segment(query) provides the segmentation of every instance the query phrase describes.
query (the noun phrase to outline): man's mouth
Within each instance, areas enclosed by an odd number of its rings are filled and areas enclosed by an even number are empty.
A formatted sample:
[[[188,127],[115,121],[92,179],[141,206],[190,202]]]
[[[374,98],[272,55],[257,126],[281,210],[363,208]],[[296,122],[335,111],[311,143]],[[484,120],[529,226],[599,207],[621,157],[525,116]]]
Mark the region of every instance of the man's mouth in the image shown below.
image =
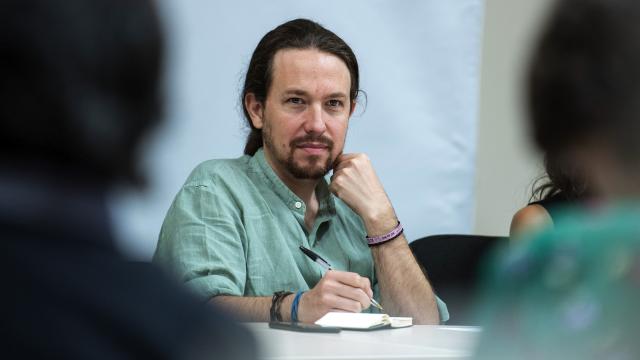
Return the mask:
[[[324,149],[328,149],[328,145],[327,145],[323,143],[301,143],[303,144],[299,144],[298,147],[303,148]]]
[[[327,144],[321,143],[315,143],[311,142],[309,143],[302,143],[297,145],[296,147],[311,155],[319,155],[325,153],[329,148]]]

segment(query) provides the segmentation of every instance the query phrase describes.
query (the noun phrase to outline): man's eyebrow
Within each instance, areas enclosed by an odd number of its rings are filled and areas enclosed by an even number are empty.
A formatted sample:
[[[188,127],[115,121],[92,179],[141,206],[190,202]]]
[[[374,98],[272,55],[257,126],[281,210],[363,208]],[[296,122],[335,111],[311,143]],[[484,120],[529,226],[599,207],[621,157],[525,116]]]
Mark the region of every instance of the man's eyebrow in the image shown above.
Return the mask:
[[[339,92],[334,92],[336,93],[332,93],[327,96],[329,98],[347,98],[347,95],[345,93]]]
[[[304,96],[309,94],[306,91],[298,89],[287,89],[289,90],[285,90],[284,93],[286,95],[293,95]]]
[[[288,89],[283,92],[283,95],[307,96],[309,94],[305,91],[300,89]],[[326,96],[326,98],[341,98],[345,99],[349,97],[345,93],[341,92],[335,92]]]

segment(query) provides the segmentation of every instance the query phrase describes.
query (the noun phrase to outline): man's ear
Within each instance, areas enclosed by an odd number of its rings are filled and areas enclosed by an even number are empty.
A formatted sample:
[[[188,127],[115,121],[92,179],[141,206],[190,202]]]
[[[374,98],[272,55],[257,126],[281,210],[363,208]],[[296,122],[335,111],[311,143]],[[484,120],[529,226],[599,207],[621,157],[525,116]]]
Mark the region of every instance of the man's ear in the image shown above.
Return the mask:
[[[352,102],[351,100],[351,107],[349,115],[350,118],[354,112],[356,108],[357,103],[354,99]]]
[[[246,93],[244,100],[244,105],[250,117],[253,126],[258,129],[262,129],[264,124],[263,118],[264,114],[264,106],[263,102],[257,100],[254,93]]]

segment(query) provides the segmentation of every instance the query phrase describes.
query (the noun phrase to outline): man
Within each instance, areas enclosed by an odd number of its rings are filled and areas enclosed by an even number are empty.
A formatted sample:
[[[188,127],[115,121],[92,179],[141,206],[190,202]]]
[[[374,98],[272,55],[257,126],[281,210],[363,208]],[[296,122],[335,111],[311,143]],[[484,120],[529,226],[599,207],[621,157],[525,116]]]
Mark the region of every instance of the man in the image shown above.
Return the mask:
[[[247,332],[218,312],[183,293],[181,287],[169,282],[152,265],[130,263],[118,253],[111,230],[106,199],[109,188],[123,181],[140,183],[135,158],[143,136],[159,120],[163,39],[153,3],[149,0],[5,0],[0,13],[0,157],[0,271],[3,275],[4,294],[0,299],[0,341],[2,358],[134,359],[179,359],[202,358],[255,359],[255,344]]]
[[[172,204],[161,230],[155,260],[170,264],[184,281],[204,296],[251,321],[286,320],[313,322],[331,310],[357,312],[369,308],[372,298],[380,300],[385,311],[391,314],[413,316],[416,323],[436,324],[447,319],[446,306],[436,298],[425,276],[412,255],[390,202],[365,154],[342,154],[349,120],[355,108],[359,82],[358,64],[352,51],[342,39],[312,21],[300,19],[282,24],[264,36],[254,51],[247,73],[242,98],[245,116],[251,128],[243,157],[233,160],[214,160],[203,163],[194,170]],[[310,248],[329,262],[335,269],[325,273],[299,250],[299,246]],[[333,174],[331,185],[323,178],[332,168]]]

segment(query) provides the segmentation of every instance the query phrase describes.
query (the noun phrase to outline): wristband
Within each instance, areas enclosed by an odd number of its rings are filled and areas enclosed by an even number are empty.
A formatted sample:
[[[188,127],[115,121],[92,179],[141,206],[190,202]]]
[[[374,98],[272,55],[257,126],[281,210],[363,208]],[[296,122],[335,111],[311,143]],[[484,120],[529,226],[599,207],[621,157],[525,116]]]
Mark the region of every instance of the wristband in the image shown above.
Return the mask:
[[[397,226],[388,233],[384,235],[372,237],[367,236],[366,239],[370,247],[382,244],[388,241],[395,239],[403,233],[403,228],[399,220]]]
[[[298,310],[299,302],[304,291],[298,291],[296,294],[291,307],[291,321],[294,322],[298,322]]]
[[[270,321],[283,321],[280,311],[281,304],[284,298],[293,293],[291,292],[279,291],[273,294],[270,310]]]

